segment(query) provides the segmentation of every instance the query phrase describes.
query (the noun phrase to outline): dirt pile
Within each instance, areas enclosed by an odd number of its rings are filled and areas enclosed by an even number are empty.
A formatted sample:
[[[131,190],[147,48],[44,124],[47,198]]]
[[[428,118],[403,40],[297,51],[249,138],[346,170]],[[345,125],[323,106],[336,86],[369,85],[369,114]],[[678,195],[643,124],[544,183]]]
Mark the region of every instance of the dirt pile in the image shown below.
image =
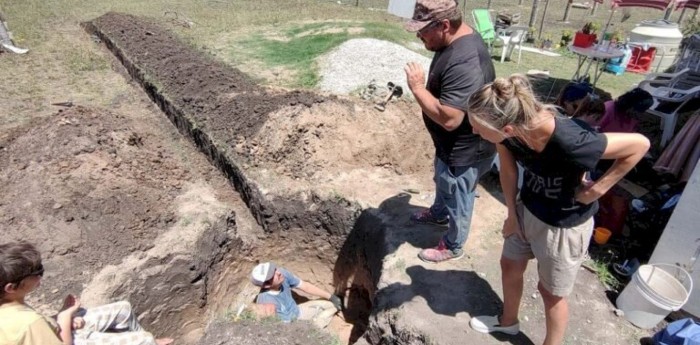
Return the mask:
[[[51,255],[75,257],[74,269],[98,269],[107,264],[117,263],[127,254],[137,250],[146,250],[153,246],[153,240],[176,221],[173,210],[166,207],[152,207],[159,204],[167,205],[179,194],[184,182],[192,177],[190,171],[173,163],[172,154],[146,136],[123,122],[123,116],[103,110],[75,107],[58,113],[45,122],[18,133],[0,146],[0,164],[4,167],[0,173],[3,189],[0,195],[0,214],[8,235],[12,237],[28,236],[26,239],[38,244]],[[35,229],[43,229],[44,233],[36,233]]]
[[[325,96],[310,92],[278,90],[260,87],[252,83],[246,75],[179,42],[177,38],[149,20],[110,12],[87,25],[89,30],[97,29],[129,68],[132,75],[141,76],[147,83],[152,82],[158,93],[162,94],[169,105],[181,112],[183,117],[194,124],[214,140],[216,145],[241,167],[271,169],[280,177],[308,180],[314,183],[351,170],[372,167],[381,167],[392,173],[408,174],[429,169],[431,146],[415,105],[401,102],[392,104],[385,113],[374,110],[371,103],[361,105],[333,96]]]
[[[31,296],[32,302],[50,315],[65,294],[87,292],[84,301],[87,306],[128,298],[139,311],[150,310],[141,316],[143,324],[161,334],[176,334],[182,318],[191,319],[201,315],[208,292],[206,282],[210,277],[210,270],[230,249],[236,234],[235,219],[227,202],[211,201],[208,206],[201,198],[215,199],[233,194],[225,191],[217,192],[225,183],[197,152],[178,147],[179,138],[162,134],[173,128],[158,128],[168,121],[134,121],[133,116],[94,107],[76,106],[60,110],[54,115],[13,132],[0,143],[0,186],[0,221],[4,240],[25,240],[36,244],[43,254],[47,270],[42,288]],[[180,306],[182,313],[176,314],[161,307],[170,300]],[[113,267],[121,267],[121,272],[114,273]],[[207,219],[206,226],[198,220]]]

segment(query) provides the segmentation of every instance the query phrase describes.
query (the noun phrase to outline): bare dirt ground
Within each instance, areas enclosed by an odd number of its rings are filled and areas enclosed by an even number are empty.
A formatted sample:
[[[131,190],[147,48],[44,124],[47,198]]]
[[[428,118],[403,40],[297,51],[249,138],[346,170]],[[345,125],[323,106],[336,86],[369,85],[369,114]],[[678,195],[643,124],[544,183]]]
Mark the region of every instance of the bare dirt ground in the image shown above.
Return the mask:
[[[176,37],[149,20],[110,13],[96,21],[163,96],[183,116],[212,138],[212,150],[233,160],[249,180],[239,196],[228,182],[230,170],[222,174],[187,142],[134,84],[110,109],[87,104],[66,109],[12,129],[0,142],[0,224],[7,239],[25,239],[38,243],[47,260],[46,282],[33,301],[46,310],[58,307],[52,299],[85,289],[86,299],[98,302],[118,297],[133,299],[145,323],[158,334],[178,335],[178,344],[204,344],[256,344],[261,342],[327,344],[342,342],[463,344],[467,338],[479,343],[535,344],[543,339],[544,321],[540,300],[535,292],[536,272],[528,270],[523,310],[523,334],[508,339],[477,334],[468,328],[469,316],[497,311],[500,305],[499,234],[504,209],[494,184],[481,188],[467,250],[469,258],[444,265],[427,265],[416,258],[419,249],[434,245],[444,228],[412,225],[407,221],[409,214],[432,202],[432,147],[415,104],[401,101],[390,104],[385,112],[376,111],[371,102],[308,92],[261,88],[240,72],[180,43]],[[330,325],[336,336],[323,335],[301,323],[288,326],[272,323],[230,322],[230,313],[254,292],[245,278],[256,260],[275,260],[310,281],[345,295],[350,311]],[[615,316],[602,288],[592,274],[584,270],[579,275],[568,344],[630,344],[640,333]],[[352,209],[356,203],[363,210],[356,224],[344,225],[329,203]],[[256,198],[274,201],[249,211]],[[361,255],[362,267],[353,266]]]

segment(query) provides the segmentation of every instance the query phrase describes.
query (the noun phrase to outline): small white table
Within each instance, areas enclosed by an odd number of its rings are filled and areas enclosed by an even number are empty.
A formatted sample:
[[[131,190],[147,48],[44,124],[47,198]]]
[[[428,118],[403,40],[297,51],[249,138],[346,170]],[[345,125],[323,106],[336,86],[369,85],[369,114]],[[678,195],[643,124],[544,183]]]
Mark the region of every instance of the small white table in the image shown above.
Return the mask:
[[[576,71],[571,79],[577,81],[589,74],[592,63],[595,62],[595,68],[593,76],[592,86],[595,87],[596,83],[603,71],[600,65],[602,62],[604,67],[610,59],[622,57],[624,56],[624,51],[613,47],[611,47],[600,50],[597,45],[585,48],[569,45],[568,50],[577,55],[578,61],[578,65]],[[581,74],[581,69],[587,60],[588,62],[585,73]]]

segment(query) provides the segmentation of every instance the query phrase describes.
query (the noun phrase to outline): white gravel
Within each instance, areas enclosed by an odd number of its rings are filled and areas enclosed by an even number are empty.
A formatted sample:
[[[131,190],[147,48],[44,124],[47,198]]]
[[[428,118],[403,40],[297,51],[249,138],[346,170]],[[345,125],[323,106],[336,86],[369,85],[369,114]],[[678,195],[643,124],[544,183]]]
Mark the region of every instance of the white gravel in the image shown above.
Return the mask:
[[[367,87],[372,80],[376,81],[377,85],[383,86],[390,82],[403,87],[405,94],[408,90],[405,73],[403,69],[406,64],[411,61],[420,63],[427,74],[431,59],[395,43],[374,39],[364,38],[349,40],[319,59],[321,80],[319,86],[322,90],[337,94],[348,94],[358,89]]]

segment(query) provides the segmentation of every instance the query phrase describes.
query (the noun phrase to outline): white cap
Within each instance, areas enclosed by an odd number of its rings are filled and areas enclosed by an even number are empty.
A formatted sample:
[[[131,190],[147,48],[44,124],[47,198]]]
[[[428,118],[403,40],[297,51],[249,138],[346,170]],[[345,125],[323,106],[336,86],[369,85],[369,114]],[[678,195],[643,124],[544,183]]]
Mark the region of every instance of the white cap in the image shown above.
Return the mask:
[[[276,270],[276,265],[270,261],[265,263],[261,263],[254,267],[251,273],[251,281],[254,285],[258,286],[262,286],[264,282],[265,282],[273,278],[274,274]]]

